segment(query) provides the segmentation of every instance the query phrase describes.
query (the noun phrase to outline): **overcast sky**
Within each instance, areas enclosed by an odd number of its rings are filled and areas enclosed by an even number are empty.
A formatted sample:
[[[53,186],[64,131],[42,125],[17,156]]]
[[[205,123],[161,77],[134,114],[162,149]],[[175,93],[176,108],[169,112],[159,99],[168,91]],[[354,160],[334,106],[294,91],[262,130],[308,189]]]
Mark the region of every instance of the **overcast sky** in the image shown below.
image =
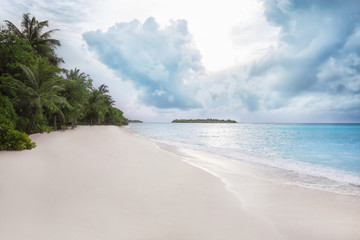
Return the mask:
[[[224,0],[220,1],[190,0],[103,0],[99,1],[77,0],[1,0],[0,20],[10,20],[19,27],[23,13],[30,13],[39,20],[49,20],[50,29],[57,28],[61,30],[52,37],[59,39],[63,45],[56,52],[67,62],[62,66],[68,69],[78,68],[93,77],[95,87],[103,83],[108,85],[118,107],[123,110],[127,118],[148,121],[170,121],[175,118],[228,118],[243,122],[360,122],[360,0]]]

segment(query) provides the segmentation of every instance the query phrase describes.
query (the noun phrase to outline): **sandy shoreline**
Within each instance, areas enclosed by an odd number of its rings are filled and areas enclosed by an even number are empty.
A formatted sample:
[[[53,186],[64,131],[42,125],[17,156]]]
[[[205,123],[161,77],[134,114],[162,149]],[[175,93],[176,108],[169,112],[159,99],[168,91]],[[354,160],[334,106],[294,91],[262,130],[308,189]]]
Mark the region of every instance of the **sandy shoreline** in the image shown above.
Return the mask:
[[[360,239],[360,202],[358,198],[272,183],[266,180],[266,176],[259,176],[259,172],[245,166],[235,170],[243,173],[234,181],[242,184],[226,186],[236,194],[226,190],[225,185],[220,179],[201,169],[190,165],[193,164],[209,171],[212,165],[205,161],[216,162],[213,155],[188,151],[181,154],[167,149],[160,148],[157,144],[135,136],[126,129],[112,126],[92,127],[83,127],[70,131],[47,134],[37,134],[30,137],[37,143],[37,148],[30,151],[14,152],[0,152],[0,239],[14,240],[71,239],[81,240],[102,239],[254,239]],[[227,170],[218,174],[221,179],[231,178],[231,171]]]
[[[32,239],[36,240],[47,239],[179,239],[237,239],[241,236],[247,239],[279,239],[279,234],[267,221],[243,210],[235,196],[226,191],[221,181],[200,169],[191,166],[183,162],[180,157],[160,149],[153,143],[137,137],[125,130],[117,127],[109,126],[105,127],[80,127],[72,131],[33,135],[38,147],[30,152],[0,152],[0,239]]]
[[[243,209],[263,217],[274,223],[279,233],[286,237],[286,239],[311,239],[315,240],[322,239],[360,239],[360,196],[345,195],[336,193],[302,187],[287,183],[275,176],[273,172],[258,166],[203,152],[186,149],[177,149],[185,155],[184,160],[211,173],[224,181],[228,190],[232,192],[240,199]]]

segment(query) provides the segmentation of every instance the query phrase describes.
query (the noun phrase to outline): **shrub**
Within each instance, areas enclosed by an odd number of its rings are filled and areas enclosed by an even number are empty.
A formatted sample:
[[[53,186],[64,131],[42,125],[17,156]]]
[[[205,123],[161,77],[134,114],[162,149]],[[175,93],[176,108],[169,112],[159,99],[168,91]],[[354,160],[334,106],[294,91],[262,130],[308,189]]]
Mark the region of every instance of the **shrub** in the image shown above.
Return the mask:
[[[17,116],[14,109],[12,104],[7,96],[4,96],[0,94],[0,126],[6,126],[9,128],[14,129],[15,127],[15,121],[17,120]]]
[[[4,125],[0,125],[0,150],[16,150],[31,149],[36,147],[36,143],[32,142],[28,135],[26,133],[15,130]]]
[[[53,129],[53,128],[45,124],[35,124],[34,129],[35,132],[43,133],[45,132],[50,133]]]
[[[60,128],[61,131],[64,131],[68,129],[69,128],[65,125],[61,125]]]

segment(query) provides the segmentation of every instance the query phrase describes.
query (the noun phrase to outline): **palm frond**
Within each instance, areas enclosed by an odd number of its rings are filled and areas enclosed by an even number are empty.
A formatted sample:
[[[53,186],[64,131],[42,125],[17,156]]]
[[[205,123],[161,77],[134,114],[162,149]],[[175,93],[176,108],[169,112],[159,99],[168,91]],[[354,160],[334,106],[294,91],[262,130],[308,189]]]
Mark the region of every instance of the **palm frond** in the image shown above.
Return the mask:
[[[22,64],[19,64],[20,68],[22,69],[25,74],[26,78],[29,80],[33,88],[37,87],[38,85],[37,80],[36,82],[36,78],[32,70],[26,66]]]
[[[34,28],[34,32],[38,33],[42,33],[40,32],[42,31],[44,27],[48,27],[49,25],[48,26],[48,21],[46,20],[47,21],[37,22],[37,23],[35,27]]]
[[[58,29],[54,29],[50,30],[40,35],[42,36],[39,36],[43,39],[50,39],[50,35],[54,32],[57,31],[61,31]]]
[[[18,36],[19,37],[24,37],[23,33],[11,22],[7,20],[5,20],[7,26],[10,31],[11,32]]]

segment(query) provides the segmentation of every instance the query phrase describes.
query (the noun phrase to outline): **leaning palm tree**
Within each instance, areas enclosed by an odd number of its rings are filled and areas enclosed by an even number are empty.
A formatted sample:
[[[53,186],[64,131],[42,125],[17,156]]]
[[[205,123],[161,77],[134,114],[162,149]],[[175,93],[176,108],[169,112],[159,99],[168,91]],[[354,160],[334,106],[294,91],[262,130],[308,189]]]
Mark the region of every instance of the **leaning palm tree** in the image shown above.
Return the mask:
[[[39,22],[35,17],[30,18],[30,14],[28,13],[23,15],[23,19],[21,25],[21,29],[17,28],[11,21],[5,20],[7,26],[10,31],[17,36],[27,40],[30,45],[38,52],[40,56],[47,57],[53,65],[58,65],[59,63],[64,61],[62,59],[57,57],[55,53],[56,47],[61,46],[60,41],[55,39],[51,39],[51,34],[55,32],[60,30],[58,29],[53,29],[43,33],[42,32],[44,28],[49,26],[47,20]]]
[[[102,94],[104,99],[104,101],[108,108],[110,108],[113,104],[114,106],[115,101],[112,99],[111,95],[107,94],[109,93],[108,86],[105,84],[103,84],[99,86],[98,89]]]
[[[26,105],[29,107],[30,111],[29,121],[26,132],[29,134],[31,131],[37,114],[42,114],[44,108],[47,108],[50,112],[57,113],[64,117],[60,107],[64,105],[68,107],[72,107],[68,103],[65,97],[58,96],[58,92],[63,89],[62,84],[63,79],[57,77],[54,68],[38,61],[37,65],[33,71],[28,67],[21,64],[20,67],[27,78],[22,81],[15,79],[5,80],[5,86],[14,90],[18,95],[15,101],[15,104]]]

